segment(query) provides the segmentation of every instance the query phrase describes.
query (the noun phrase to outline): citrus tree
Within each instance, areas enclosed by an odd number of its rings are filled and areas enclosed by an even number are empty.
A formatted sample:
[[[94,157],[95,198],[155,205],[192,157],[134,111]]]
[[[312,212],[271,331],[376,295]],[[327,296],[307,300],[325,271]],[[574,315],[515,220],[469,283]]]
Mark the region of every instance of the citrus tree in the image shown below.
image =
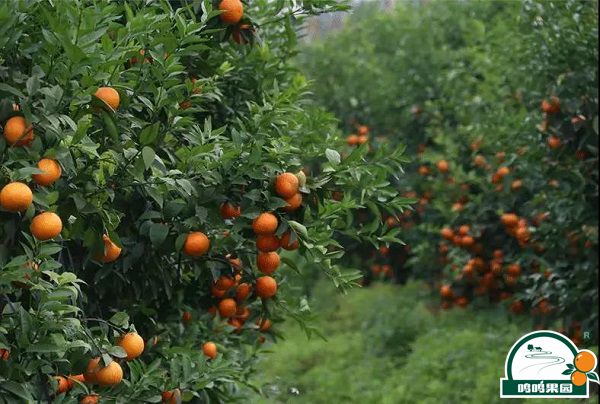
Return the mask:
[[[502,1],[498,2],[419,2],[385,13],[370,4],[354,13],[346,28],[309,48],[303,60],[310,77],[316,81],[315,92],[323,104],[342,118],[350,144],[355,143],[356,123],[368,124],[380,144],[402,142],[416,158],[397,184],[400,194],[419,200],[414,211],[406,211],[397,223],[393,217],[389,223],[410,230],[403,238],[409,245],[392,247],[390,259],[363,248],[361,258],[372,260],[371,272],[380,272],[382,261],[395,266],[401,281],[409,276],[428,278],[443,308],[502,304],[515,314],[530,313],[536,327],[555,328],[569,334],[577,344],[597,343],[598,264],[597,251],[598,156],[597,73],[597,2]]]
[[[342,292],[355,284],[361,272],[341,269],[336,263],[344,253],[343,239],[350,238],[381,245],[398,242],[398,229],[390,229],[380,217],[365,229],[354,226],[352,213],[366,207],[380,216],[397,214],[408,206],[386,179],[401,172],[402,148],[380,148],[373,152],[365,145],[345,153],[335,117],[312,103],[305,78],[289,62],[296,52],[296,26],[305,16],[346,8],[334,0],[223,2],[7,2],[1,3],[0,112],[0,402],[132,402],[228,401],[245,393],[261,343],[277,338],[270,327],[286,317],[298,320],[310,335],[310,309],[304,300],[284,300],[278,292],[291,287],[281,265],[304,275],[296,263],[298,257],[317,266]]]

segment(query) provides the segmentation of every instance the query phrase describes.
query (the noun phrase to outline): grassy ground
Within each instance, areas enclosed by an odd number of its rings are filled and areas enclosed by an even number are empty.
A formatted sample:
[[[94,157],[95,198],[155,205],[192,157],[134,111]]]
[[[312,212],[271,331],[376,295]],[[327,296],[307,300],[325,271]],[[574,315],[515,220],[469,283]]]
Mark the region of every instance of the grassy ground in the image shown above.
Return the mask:
[[[266,356],[259,368],[264,370],[257,377],[258,384],[262,386],[264,396],[251,400],[258,403],[280,403],[287,402],[310,403],[492,403],[499,402],[499,378],[503,376],[504,359],[508,350],[517,338],[530,330],[525,319],[509,318],[502,310],[474,311],[467,309],[458,309],[447,312],[438,312],[433,302],[429,303],[424,285],[416,282],[405,286],[379,285],[353,291],[348,296],[341,296],[323,283],[316,287],[314,301],[322,303],[316,309],[321,315],[317,325],[329,341],[314,337],[309,341],[299,328],[291,323],[282,330],[286,339],[270,347],[272,353]]]

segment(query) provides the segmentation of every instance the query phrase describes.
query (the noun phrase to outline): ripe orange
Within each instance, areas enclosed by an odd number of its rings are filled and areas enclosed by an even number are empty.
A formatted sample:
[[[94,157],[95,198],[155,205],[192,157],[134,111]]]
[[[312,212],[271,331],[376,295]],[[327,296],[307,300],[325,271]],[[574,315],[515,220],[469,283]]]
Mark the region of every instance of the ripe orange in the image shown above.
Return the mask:
[[[44,212],[39,214],[32,219],[30,226],[30,230],[33,236],[39,240],[43,241],[55,238],[61,233],[62,229],[62,221],[58,215],[52,212]]]
[[[269,252],[276,251],[280,246],[280,239],[275,236],[271,234],[261,235],[257,236],[256,245],[258,250],[262,252]]]
[[[444,298],[451,298],[453,297],[453,293],[451,288],[450,285],[442,285],[440,289],[440,295]]]
[[[237,24],[242,18],[244,13],[243,5],[240,0],[222,0],[219,5],[219,10],[224,11],[220,16],[221,21],[229,25]]]
[[[280,263],[280,259],[279,255],[275,252],[259,252],[257,256],[257,265],[259,269],[263,274],[268,275],[274,273],[277,269]]]
[[[467,225],[461,225],[458,230],[458,234],[462,236],[464,236],[468,235],[469,231],[470,231],[470,227]]]
[[[498,169],[496,172],[497,175],[501,178],[509,174],[510,174],[510,170],[508,167],[504,166],[503,166],[499,168]]]
[[[234,205],[228,202],[226,202],[221,206],[220,211],[220,213],[223,219],[230,219],[239,217],[241,214],[241,210],[240,206]]]
[[[256,279],[256,292],[257,296],[263,299],[267,299],[272,297],[276,295],[277,289],[277,283],[275,279],[269,276],[262,276]]]
[[[451,228],[445,227],[440,230],[440,234],[442,237],[443,238],[447,240],[452,240],[454,236],[454,233]]]
[[[523,184],[522,180],[518,179],[516,180],[514,180],[511,184],[511,190],[515,191],[521,189],[523,185]]]
[[[282,248],[286,250],[294,250],[298,249],[299,245],[299,240],[296,238],[293,243],[290,243],[291,236],[291,232],[288,231],[282,235],[280,243]]]
[[[122,249],[118,246],[110,239],[108,235],[103,235],[104,249],[102,260],[105,263],[109,263],[114,261],[118,259],[121,253]]]
[[[226,322],[230,325],[235,328],[235,331],[233,331],[237,333],[241,332],[241,327],[242,329],[243,324],[241,321],[236,318],[231,318]]]
[[[198,257],[205,254],[209,250],[210,246],[210,241],[204,233],[200,232],[190,232],[187,236],[183,248],[184,253],[190,256],[194,257]]]
[[[585,373],[578,371],[576,371],[572,373],[571,378],[572,383],[576,386],[583,386],[587,381],[587,377]]]
[[[517,226],[519,219],[519,218],[516,214],[512,213],[506,213],[502,214],[501,219],[502,223],[507,227],[513,227]]]
[[[241,283],[236,289],[236,298],[238,302],[241,302],[245,300],[249,295],[251,293],[252,287],[249,283]]]
[[[24,118],[20,116],[14,116],[6,121],[4,128],[4,135],[6,142],[10,145],[21,146],[28,145],[32,141],[34,137],[34,133],[32,125],[28,125]]]
[[[286,199],[291,197],[298,193],[299,185],[299,180],[297,176],[292,173],[284,172],[276,177],[275,184],[275,190],[278,195],[283,198]]]
[[[361,145],[367,142],[369,138],[367,135],[361,135],[357,137],[357,144]]]
[[[236,317],[239,321],[244,322],[249,318],[251,313],[249,308],[247,307],[243,307],[239,306],[236,312],[235,319]]]
[[[510,265],[509,265],[507,269],[507,273],[511,276],[518,277],[521,273],[521,267],[518,263],[514,263]]]
[[[120,383],[123,377],[123,371],[120,365],[115,361],[110,362],[109,366],[103,366],[99,357],[93,359],[89,362],[84,375],[86,382],[98,384],[102,386],[112,386]]]
[[[292,197],[285,199],[285,200],[288,205],[282,208],[287,212],[292,212],[300,208],[300,207],[302,203],[302,195],[299,193],[295,193]]]
[[[130,332],[122,336],[118,342],[119,346],[124,349],[127,354],[126,360],[130,361],[140,356],[143,352],[145,347],[143,338],[138,334],[134,332]]]
[[[475,241],[473,237],[469,236],[463,236],[461,239],[460,245],[464,247],[469,247],[473,246]]]
[[[441,160],[437,162],[436,165],[439,171],[443,173],[447,173],[449,170],[449,163],[445,160]]]
[[[232,257],[231,254],[227,254],[229,255],[226,255],[227,260],[228,260],[235,271],[240,271],[242,268],[242,262],[240,258],[236,257]]]
[[[350,134],[352,135],[347,136],[346,141],[349,146],[354,146],[358,144],[358,136],[354,134]]]
[[[359,135],[367,135],[369,132],[369,127],[365,125],[361,125],[358,127],[358,131]]]
[[[170,391],[166,391],[161,394],[162,400],[163,403],[170,404],[177,404],[182,401],[181,400],[181,392],[179,389],[175,389]]]
[[[455,303],[460,307],[463,308],[467,306],[469,302],[468,298],[461,296],[462,297],[458,297],[455,299]]]
[[[227,291],[228,290],[220,289],[215,285],[214,284],[211,288],[211,292],[212,296],[217,297],[215,298],[220,298],[224,297]]]
[[[554,150],[559,148],[560,147],[562,143],[560,138],[558,136],[552,135],[547,140],[548,146],[552,149]]]
[[[68,380],[63,376],[54,376],[54,378],[57,382],[57,386],[56,395],[61,394],[66,392],[70,390],[70,386]]]
[[[228,290],[235,285],[235,283],[234,279],[228,276],[223,275],[219,277],[215,283],[215,287],[220,290],[222,291],[226,291]]]
[[[256,320],[256,325],[259,326],[259,330],[262,332],[264,332],[268,331],[271,327],[272,323],[269,319],[264,319],[260,318]]]
[[[79,403],[82,404],[98,404],[100,396],[97,394],[90,394],[83,397],[82,398]]]
[[[7,361],[10,357],[10,351],[6,349],[0,349],[0,359]]]
[[[231,317],[235,315],[237,309],[237,305],[235,300],[231,298],[226,298],[222,300],[221,300],[218,305],[218,310],[221,317],[227,318]]]
[[[212,342],[207,342],[203,344],[202,349],[204,355],[211,359],[215,359],[217,356],[218,352],[216,344]]]
[[[38,185],[47,186],[51,185],[59,179],[62,173],[61,167],[56,160],[55,160],[45,158],[38,161],[37,168],[44,172],[41,174],[33,174],[32,178]]]
[[[12,182],[3,187],[0,193],[0,206],[4,209],[10,212],[22,212],[28,209],[28,207],[33,203],[33,195],[31,189],[25,184],[18,182]]]
[[[120,103],[120,96],[118,92],[114,88],[110,87],[101,87],[96,91],[95,96],[110,106],[113,110],[117,109]]]
[[[541,106],[542,111],[548,114],[554,114],[560,112],[560,101],[557,96],[552,96],[549,100],[545,99],[542,101]]]
[[[248,41],[243,37],[242,32],[245,31],[253,31],[251,25],[247,24],[242,24],[240,25],[235,27],[232,32],[232,39],[238,44],[244,44]]]
[[[278,225],[278,220],[276,216],[271,213],[261,213],[258,217],[254,219],[252,226],[253,229],[256,235],[266,235],[275,233],[277,229]]]
[[[420,166],[418,170],[418,173],[423,176],[426,176],[430,174],[430,169],[426,166]]]
[[[187,323],[189,323],[192,319],[192,313],[188,312],[190,311],[185,311],[182,315],[182,322]]]
[[[578,370],[585,373],[590,372],[596,367],[596,358],[591,352],[587,351],[580,351],[576,356],[574,360],[574,364],[577,369]]]
[[[75,384],[75,381],[81,383],[85,383],[85,378],[83,374],[80,374],[76,375],[69,375],[67,378],[70,387],[68,388],[72,388]]]
[[[484,156],[477,154],[474,159],[474,164],[479,167],[484,167],[486,163],[486,160]]]

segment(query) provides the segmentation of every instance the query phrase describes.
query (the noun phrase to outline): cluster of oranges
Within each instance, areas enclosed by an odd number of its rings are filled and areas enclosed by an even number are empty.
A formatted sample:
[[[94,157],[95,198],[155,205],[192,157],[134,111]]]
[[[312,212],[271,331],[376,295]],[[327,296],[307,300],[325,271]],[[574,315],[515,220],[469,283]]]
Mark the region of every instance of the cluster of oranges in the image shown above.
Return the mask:
[[[501,221],[505,227],[506,232],[512,236],[517,240],[519,245],[523,248],[527,246],[531,239],[531,233],[527,220],[513,213],[505,213],[501,215]]]
[[[351,134],[347,136],[346,141],[349,146],[358,146],[367,143],[369,139],[369,127],[365,125],[359,125],[357,129],[358,134]]]
[[[105,367],[99,356],[90,360],[83,374],[63,376],[54,376],[56,387],[55,394],[60,394],[68,392],[78,383],[83,383],[102,386],[114,386],[122,382],[123,376],[123,370],[119,362],[113,360]],[[117,343],[126,353],[124,360],[129,361],[139,357],[143,352],[145,348],[145,344],[143,338],[135,332],[124,333],[118,340]],[[98,394],[89,394],[82,398],[81,403],[97,403],[100,397]]]

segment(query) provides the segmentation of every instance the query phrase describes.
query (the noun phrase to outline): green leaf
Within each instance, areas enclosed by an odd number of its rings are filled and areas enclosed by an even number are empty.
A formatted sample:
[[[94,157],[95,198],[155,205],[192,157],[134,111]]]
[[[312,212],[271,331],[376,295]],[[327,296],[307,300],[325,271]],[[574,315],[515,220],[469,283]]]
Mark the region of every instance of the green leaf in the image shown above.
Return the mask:
[[[116,325],[116,326],[124,328],[128,327],[129,319],[129,315],[125,312],[116,312],[108,321],[111,323]]]
[[[325,153],[327,158],[330,163],[336,165],[340,164],[341,160],[341,157],[339,153],[335,150],[330,149],[326,149]]]
[[[146,169],[150,168],[155,158],[156,154],[154,150],[150,147],[146,146],[142,149],[142,156]]]
[[[149,233],[152,244],[156,247],[159,247],[165,240],[168,235],[169,231],[169,227],[165,224],[159,223],[153,223],[150,228],[150,232]]]
[[[158,122],[151,125],[146,126],[141,132],[140,134],[140,138],[139,140],[142,145],[149,145],[151,144],[157,139],[159,127],[159,123]]]
[[[17,383],[12,381],[3,381],[0,384],[0,389],[4,390],[15,395],[20,398],[26,400],[26,402],[32,402],[34,401],[28,390],[26,390],[25,385],[21,383]]]

